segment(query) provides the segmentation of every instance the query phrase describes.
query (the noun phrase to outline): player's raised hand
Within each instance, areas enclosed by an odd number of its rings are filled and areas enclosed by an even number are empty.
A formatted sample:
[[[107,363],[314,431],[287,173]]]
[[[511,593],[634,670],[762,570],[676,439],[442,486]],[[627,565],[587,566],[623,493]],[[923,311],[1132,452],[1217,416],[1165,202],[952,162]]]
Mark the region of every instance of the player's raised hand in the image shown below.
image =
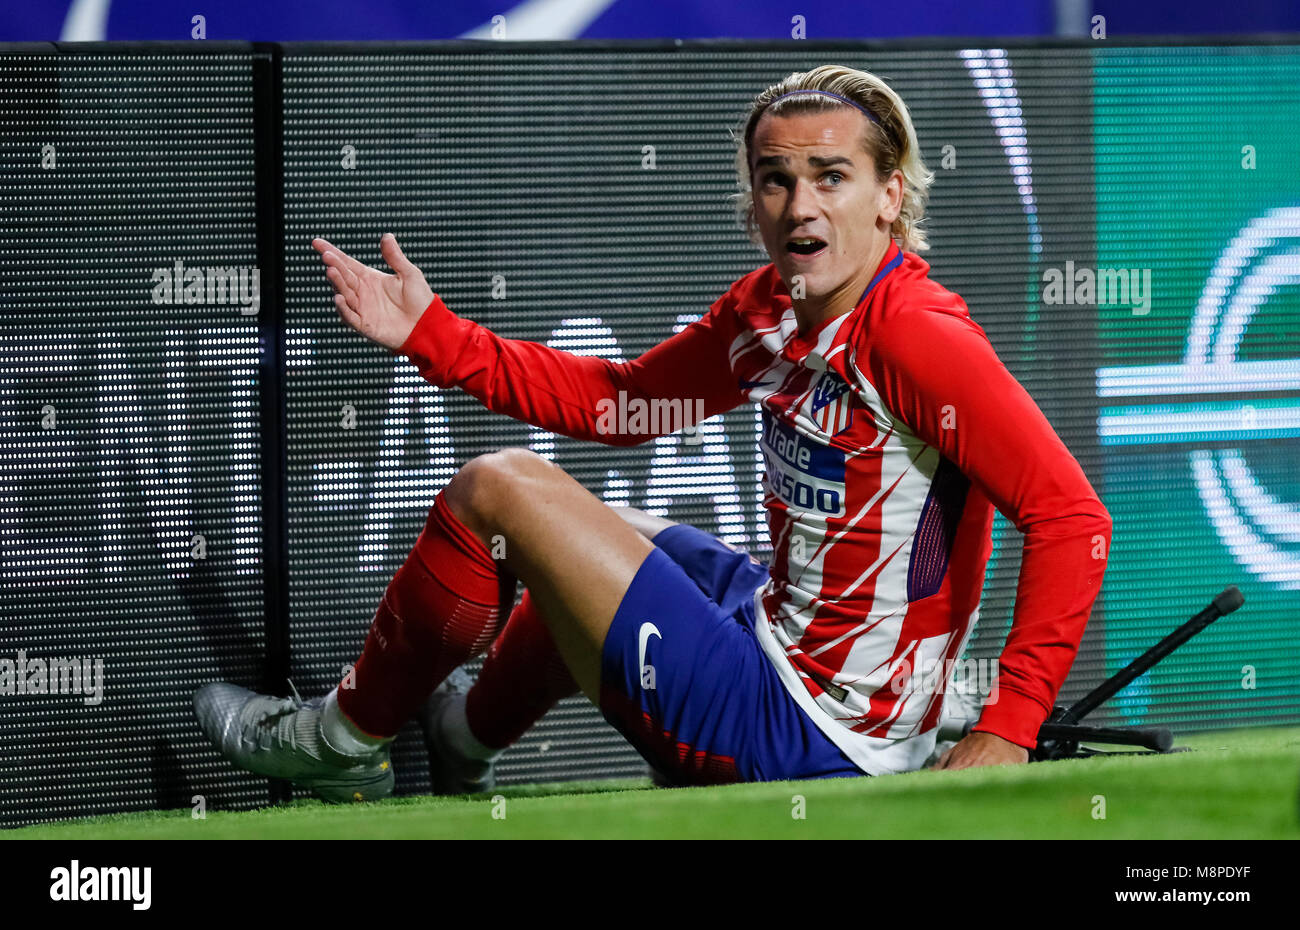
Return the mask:
[[[321,255],[327,267],[326,275],[335,289],[334,301],[340,316],[345,323],[369,339],[392,350],[398,349],[406,340],[434,296],[422,273],[403,254],[392,233],[382,236],[380,246],[382,257],[395,274],[388,274],[362,264],[322,238],[312,239],[312,245]]]

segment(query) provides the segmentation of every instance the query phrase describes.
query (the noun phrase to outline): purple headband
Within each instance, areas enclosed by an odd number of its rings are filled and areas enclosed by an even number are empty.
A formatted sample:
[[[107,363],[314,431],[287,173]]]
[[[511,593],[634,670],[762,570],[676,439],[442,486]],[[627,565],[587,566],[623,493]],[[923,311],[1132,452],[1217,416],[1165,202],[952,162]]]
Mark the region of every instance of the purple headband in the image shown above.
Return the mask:
[[[764,109],[785,98],[798,95],[812,94],[834,98],[850,105],[862,112],[873,122],[880,126],[880,120],[870,111],[851,99],[834,93],[818,90],[806,89],[808,90],[797,90],[781,95],[769,102]]]

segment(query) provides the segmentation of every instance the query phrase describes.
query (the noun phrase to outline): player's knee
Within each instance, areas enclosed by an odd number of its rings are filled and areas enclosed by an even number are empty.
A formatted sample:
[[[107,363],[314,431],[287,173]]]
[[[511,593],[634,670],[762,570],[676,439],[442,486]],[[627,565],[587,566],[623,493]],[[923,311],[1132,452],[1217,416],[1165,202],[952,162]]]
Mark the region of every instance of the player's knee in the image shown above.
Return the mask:
[[[476,457],[463,466],[445,490],[447,501],[457,515],[468,522],[489,521],[497,514],[512,507],[526,487],[553,466],[545,459],[529,450],[521,448],[508,448]]]

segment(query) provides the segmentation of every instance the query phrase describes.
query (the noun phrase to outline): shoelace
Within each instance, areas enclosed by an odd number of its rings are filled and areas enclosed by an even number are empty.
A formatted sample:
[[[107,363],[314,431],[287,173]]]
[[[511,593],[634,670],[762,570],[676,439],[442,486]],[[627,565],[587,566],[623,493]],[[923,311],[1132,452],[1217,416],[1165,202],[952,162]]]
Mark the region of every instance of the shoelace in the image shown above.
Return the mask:
[[[291,749],[297,749],[296,728],[285,719],[303,708],[304,703],[292,681],[287,680],[293,696],[289,698],[260,698],[249,701],[242,712],[241,735],[244,741],[265,750],[278,743],[282,746],[287,743]]]

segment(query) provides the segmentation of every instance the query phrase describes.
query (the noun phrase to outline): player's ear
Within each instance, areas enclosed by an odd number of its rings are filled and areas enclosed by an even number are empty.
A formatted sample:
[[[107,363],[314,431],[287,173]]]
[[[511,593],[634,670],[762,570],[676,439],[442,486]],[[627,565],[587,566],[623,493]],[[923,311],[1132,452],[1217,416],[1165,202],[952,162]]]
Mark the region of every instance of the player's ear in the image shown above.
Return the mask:
[[[902,208],[904,188],[904,177],[901,171],[896,169],[883,183],[879,198],[879,210],[881,218],[891,225],[898,217]]]

